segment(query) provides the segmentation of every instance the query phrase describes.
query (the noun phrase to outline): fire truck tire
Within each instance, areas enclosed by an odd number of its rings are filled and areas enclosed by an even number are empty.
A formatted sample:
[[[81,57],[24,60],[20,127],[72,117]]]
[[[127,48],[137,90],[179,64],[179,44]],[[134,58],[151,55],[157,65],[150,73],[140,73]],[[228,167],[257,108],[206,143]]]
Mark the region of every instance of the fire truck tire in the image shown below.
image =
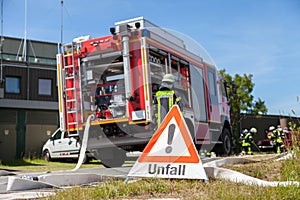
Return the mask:
[[[190,133],[193,141],[195,142],[195,137],[194,126],[192,122],[190,121],[192,120],[190,120],[186,118],[185,117],[185,121],[189,130]]]
[[[100,155],[99,157],[102,164],[107,168],[121,167],[124,163],[126,158],[126,152],[117,148],[112,148],[112,156],[106,157],[101,156],[101,154],[98,155]]]
[[[43,154],[44,160],[49,162],[49,161],[53,160],[52,159],[50,155],[50,152],[47,150],[45,150]]]
[[[222,152],[226,155],[230,155],[232,152],[232,140],[230,136],[231,135],[229,130],[226,128],[224,128],[222,132],[222,136],[221,134],[222,140],[222,148],[223,146],[222,150],[223,150]]]
[[[87,154],[85,154],[83,160],[84,161],[81,163],[86,164],[89,162],[89,156],[88,158]]]

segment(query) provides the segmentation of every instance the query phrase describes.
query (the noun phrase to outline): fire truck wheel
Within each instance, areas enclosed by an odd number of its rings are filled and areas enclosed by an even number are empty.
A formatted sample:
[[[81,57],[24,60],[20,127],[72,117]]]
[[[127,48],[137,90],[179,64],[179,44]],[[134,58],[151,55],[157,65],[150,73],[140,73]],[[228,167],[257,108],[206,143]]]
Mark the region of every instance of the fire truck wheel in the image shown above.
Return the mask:
[[[50,154],[51,153],[47,150],[44,151],[44,156],[43,156],[45,161],[49,161],[48,162],[52,160]]]
[[[230,135],[230,131],[226,128],[224,128],[222,132],[222,139],[223,153],[226,155],[230,155],[232,150],[232,141]]]
[[[84,161],[81,163],[86,164],[89,162],[89,159],[87,155],[85,153],[83,160]]]
[[[113,154],[112,155],[107,157],[104,156],[104,157],[99,154],[100,156],[99,155],[102,164],[107,168],[121,167],[124,163],[126,158],[126,152],[123,150],[117,148],[113,148],[109,150],[112,152],[109,152]]]

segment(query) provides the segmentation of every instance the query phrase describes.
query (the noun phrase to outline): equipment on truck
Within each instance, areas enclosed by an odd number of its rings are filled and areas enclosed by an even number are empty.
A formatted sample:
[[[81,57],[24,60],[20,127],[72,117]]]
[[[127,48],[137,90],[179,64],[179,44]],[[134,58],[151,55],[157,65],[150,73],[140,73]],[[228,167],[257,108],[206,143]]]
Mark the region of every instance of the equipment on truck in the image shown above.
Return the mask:
[[[227,95],[227,86],[219,75],[216,67],[203,61],[201,57],[194,52],[188,50],[186,46],[185,41],[165,30],[160,28],[142,17],[116,22],[115,27],[110,29],[111,35],[98,38],[83,37],[74,39],[72,43],[60,45],[60,52],[57,56],[57,65],[59,100],[60,129],[72,135],[81,137],[87,117],[93,113],[89,135],[88,150],[104,163],[108,167],[120,166],[124,163],[126,151],[142,151],[157,127],[154,99],[164,74],[172,74],[174,78],[174,89],[180,96],[183,115],[197,149],[213,150],[225,154],[230,154],[232,146],[232,133],[229,115],[229,101]]]

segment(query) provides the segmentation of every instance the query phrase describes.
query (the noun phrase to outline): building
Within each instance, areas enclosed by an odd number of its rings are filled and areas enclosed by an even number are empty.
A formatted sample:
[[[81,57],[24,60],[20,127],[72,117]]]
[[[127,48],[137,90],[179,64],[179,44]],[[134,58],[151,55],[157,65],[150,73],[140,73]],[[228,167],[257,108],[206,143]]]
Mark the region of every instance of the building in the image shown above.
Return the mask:
[[[58,102],[57,91],[56,68],[56,64],[57,44],[55,43],[21,39],[9,37],[3,37],[2,44],[0,78],[0,160],[12,159],[26,157],[36,157],[40,156],[43,143],[48,139],[50,134],[58,127]]]

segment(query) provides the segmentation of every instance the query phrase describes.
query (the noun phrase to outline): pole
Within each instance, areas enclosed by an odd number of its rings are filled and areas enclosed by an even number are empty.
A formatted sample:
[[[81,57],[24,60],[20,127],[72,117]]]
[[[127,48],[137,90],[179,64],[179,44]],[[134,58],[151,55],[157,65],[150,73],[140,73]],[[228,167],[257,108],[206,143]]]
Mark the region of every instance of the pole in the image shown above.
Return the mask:
[[[61,0],[61,37],[60,42],[62,45],[63,41],[63,0]]]
[[[3,32],[3,1],[5,0],[1,0],[1,32],[0,47],[1,60],[0,63],[1,61],[0,66],[0,83],[4,82],[3,81],[3,45],[4,41]]]
[[[255,142],[253,142],[253,144],[260,153],[261,151],[258,146],[257,146]]]
[[[25,0],[25,19],[24,34],[24,39],[23,48],[22,55],[22,59],[25,63],[27,60],[27,0]]]

